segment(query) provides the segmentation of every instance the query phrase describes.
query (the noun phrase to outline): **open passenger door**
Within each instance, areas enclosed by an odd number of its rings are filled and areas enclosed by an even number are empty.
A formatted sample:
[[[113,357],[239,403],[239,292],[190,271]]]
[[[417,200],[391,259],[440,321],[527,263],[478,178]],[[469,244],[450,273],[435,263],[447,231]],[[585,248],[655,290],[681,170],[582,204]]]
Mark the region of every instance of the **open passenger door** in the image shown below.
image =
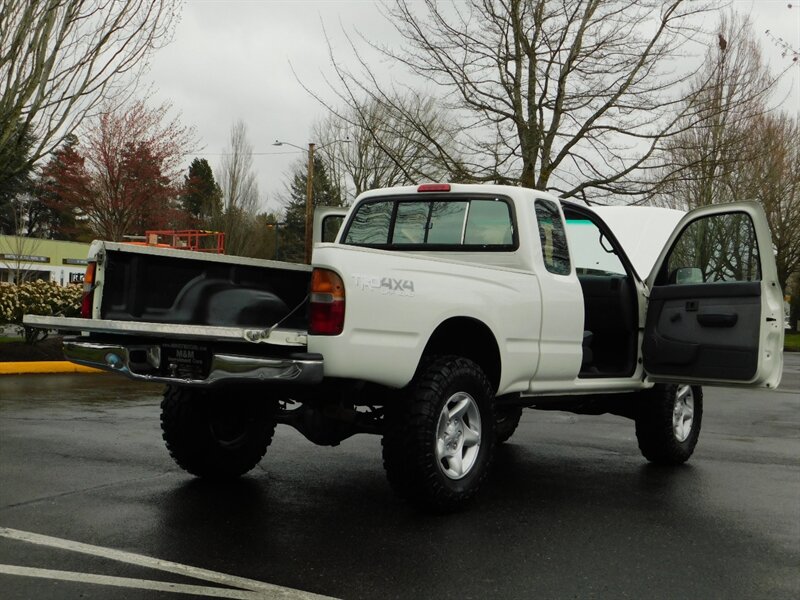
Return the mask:
[[[754,201],[730,204],[707,206],[690,212],[680,221],[661,253],[647,281],[650,294],[647,310],[642,352],[645,369],[651,381],[676,382],[775,388],[780,382],[783,358],[783,294],[779,285],[770,232],[763,209]]]

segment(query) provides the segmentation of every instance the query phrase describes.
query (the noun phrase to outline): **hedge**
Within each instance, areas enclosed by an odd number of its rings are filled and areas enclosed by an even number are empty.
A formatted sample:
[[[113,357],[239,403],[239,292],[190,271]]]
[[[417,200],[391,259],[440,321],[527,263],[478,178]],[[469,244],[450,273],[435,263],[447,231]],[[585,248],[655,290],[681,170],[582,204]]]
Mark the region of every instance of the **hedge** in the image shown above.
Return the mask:
[[[33,281],[15,285],[0,283],[0,324],[7,324],[24,327],[26,341],[32,342],[46,337],[46,333],[23,326],[22,319],[25,314],[30,314],[48,316],[79,316],[83,291],[83,286],[79,284],[61,286],[54,282],[42,281]]]

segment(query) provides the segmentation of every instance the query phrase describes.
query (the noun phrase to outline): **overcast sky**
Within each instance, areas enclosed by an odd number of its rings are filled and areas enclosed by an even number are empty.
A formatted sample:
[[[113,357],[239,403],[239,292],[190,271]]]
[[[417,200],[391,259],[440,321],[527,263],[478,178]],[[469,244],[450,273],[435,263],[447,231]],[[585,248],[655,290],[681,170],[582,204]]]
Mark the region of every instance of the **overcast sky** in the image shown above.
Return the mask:
[[[168,99],[181,114],[183,124],[195,127],[202,150],[196,154],[207,159],[217,175],[221,154],[227,146],[231,123],[240,118],[245,122],[255,154],[254,159],[263,206],[271,210],[278,208],[278,195],[284,192],[291,165],[306,154],[289,147],[276,147],[271,144],[277,139],[305,147],[310,140],[312,124],[325,116],[324,110],[300,85],[291,69],[310,87],[324,93],[326,89],[323,77],[331,73],[323,23],[338,57],[346,58],[346,46],[342,30],[365,32],[371,39],[396,40],[391,28],[380,15],[376,3],[369,0],[187,0],[172,43],[154,56],[148,76],[154,87],[156,100]],[[775,38],[782,38],[796,50],[800,50],[800,0],[743,0],[735,2],[736,9],[750,13],[766,56],[775,67],[786,62],[781,60],[781,51],[765,32],[769,30]],[[786,96],[784,109],[800,113],[800,65],[798,61],[781,97]]]

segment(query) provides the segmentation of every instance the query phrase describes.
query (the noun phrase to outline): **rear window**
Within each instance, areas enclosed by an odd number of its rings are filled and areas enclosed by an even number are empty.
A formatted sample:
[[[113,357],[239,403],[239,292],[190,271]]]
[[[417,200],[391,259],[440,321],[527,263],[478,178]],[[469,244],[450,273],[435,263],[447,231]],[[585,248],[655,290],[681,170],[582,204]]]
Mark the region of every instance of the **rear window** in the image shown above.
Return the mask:
[[[393,212],[393,202],[370,202],[362,204],[354,215],[348,228],[344,243],[348,244],[369,245],[376,245],[387,244]]]
[[[512,250],[516,248],[516,238],[511,204],[507,199],[491,197],[455,197],[448,195],[447,199],[435,195],[421,200],[419,196],[394,198],[390,200],[366,200],[357,208],[348,226],[344,239],[345,244],[385,248],[466,250],[475,248],[501,250]]]

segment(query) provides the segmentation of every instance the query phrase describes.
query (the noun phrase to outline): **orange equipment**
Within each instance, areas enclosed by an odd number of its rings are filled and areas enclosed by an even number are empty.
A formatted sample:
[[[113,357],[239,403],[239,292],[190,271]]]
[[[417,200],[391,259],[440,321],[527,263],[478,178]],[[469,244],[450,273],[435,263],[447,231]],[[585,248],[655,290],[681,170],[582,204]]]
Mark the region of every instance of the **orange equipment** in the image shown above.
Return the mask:
[[[221,232],[200,230],[147,230],[145,234],[145,245],[151,246],[166,247],[196,251],[223,254],[225,234]]]

